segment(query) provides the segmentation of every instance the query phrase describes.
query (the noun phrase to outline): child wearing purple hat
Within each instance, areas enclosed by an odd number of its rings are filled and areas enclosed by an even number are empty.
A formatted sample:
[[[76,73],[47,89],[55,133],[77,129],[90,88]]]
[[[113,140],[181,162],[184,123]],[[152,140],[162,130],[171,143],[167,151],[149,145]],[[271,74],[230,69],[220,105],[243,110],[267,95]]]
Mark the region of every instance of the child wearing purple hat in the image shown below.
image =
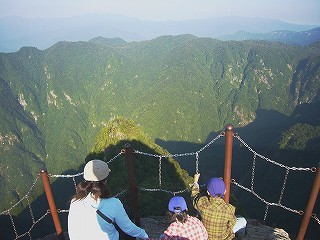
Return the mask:
[[[169,226],[160,237],[161,240],[187,240],[185,239],[192,240],[207,240],[208,238],[207,232],[203,224],[198,218],[188,215],[187,211],[188,211],[187,205],[185,199],[181,196],[176,196],[171,198],[168,205],[168,216],[170,220],[171,224]]]
[[[192,187],[192,191],[191,196],[193,199],[193,204],[196,210],[200,213],[202,221],[207,230],[209,240],[218,240],[222,239],[229,240],[233,239],[235,237],[235,233],[240,230],[244,230],[246,226],[246,220],[243,218],[236,218],[235,213],[235,207],[230,204],[226,203],[223,198],[226,191],[225,184],[222,179],[218,178],[211,178],[207,183],[207,191],[208,195],[204,196],[199,196],[200,191],[198,181],[201,174],[194,174],[194,183]]]

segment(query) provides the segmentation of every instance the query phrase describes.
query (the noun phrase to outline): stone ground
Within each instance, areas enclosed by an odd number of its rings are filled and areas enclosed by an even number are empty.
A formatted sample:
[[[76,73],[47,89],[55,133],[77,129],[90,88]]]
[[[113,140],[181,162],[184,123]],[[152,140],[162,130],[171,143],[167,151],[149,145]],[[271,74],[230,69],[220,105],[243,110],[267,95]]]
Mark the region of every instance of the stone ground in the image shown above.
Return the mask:
[[[282,229],[274,228],[264,225],[260,221],[252,219],[247,219],[247,234],[243,237],[234,239],[237,240],[290,240],[289,234]],[[141,227],[145,229],[148,234],[150,238],[158,238],[161,234],[166,229],[169,224],[166,217],[160,217],[154,216],[156,217],[141,218]],[[54,234],[43,238],[37,240],[48,240],[57,239]],[[64,232],[65,240],[69,240],[67,232]]]

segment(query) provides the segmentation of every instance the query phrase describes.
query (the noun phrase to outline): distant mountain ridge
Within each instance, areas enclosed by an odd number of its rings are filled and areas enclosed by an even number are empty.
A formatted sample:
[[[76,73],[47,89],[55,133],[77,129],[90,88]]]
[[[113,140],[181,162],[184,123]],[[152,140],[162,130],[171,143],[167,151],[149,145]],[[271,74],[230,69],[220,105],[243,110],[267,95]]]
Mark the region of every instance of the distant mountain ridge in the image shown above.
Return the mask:
[[[147,21],[115,14],[107,15],[86,15],[67,18],[47,19],[30,19],[18,17],[4,17],[0,18],[0,52],[14,52],[25,46],[31,46],[43,50],[49,47],[59,41],[87,41],[97,36],[102,36],[108,38],[120,37],[126,41],[137,41],[150,40],[157,37],[165,35],[172,35],[191,34],[200,37],[204,37],[217,38],[224,35],[231,34],[241,31],[256,33],[266,33],[279,30],[296,31],[305,31],[320,26],[308,25],[302,25],[287,23],[278,20],[258,18],[249,18],[233,16],[179,21]]]
[[[318,27],[306,31],[296,32],[295,31],[281,30],[273,31],[269,33],[253,33],[242,31],[229,35],[222,36],[218,37],[218,39],[223,40],[235,40],[239,41],[248,40],[264,40],[276,42],[281,42],[293,45],[300,45],[302,46],[311,44],[320,40],[320,27]]]

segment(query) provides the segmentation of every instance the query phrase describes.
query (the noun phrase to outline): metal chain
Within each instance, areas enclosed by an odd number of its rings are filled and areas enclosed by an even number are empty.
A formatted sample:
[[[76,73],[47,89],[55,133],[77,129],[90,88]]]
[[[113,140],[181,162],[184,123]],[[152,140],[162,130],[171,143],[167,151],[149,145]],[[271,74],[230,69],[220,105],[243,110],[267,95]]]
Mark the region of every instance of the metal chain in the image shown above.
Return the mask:
[[[263,221],[266,222],[266,220],[269,208],[269,206],[267,203],[264,216]]]
[[[285,206],[279,203],[273,203],[269,202],[264,199],[254,191],[245,187],[237,182],[233,179],[232,178],[231,182],[240,188],[246,191],[251,193],[252,194],[257,198],[264,203],[269,206],[273,206],[280,207],[286,210],[300,215],[304,213],[303,212],[301,209],[300,211],[296,210],[293,209]]]
[[[296,210],[285,206],[281,204],[275,203],[271,204],[274,206],[278,206],[288,211],[295,213],[299,215],[301,215],[305,212],[301,210]]]
[[[133,150],[134,153],[151,157],[159,158],[160,157],[168,158],[171,157],[180,157],[196,155],[201,152],[208,147],[213,143],[220,138],[226,134],[223,132],[220,133],[220,134],[216,136],[216,137],[203,147],[201,148],[196,152],[183,153],[177,154],[172,154],[162,155],[147,153],[136,150]]]
[[[72,174],[66,175],[52,174],[48,174],[48,176],[54,178],[52,177],[59,178],[72,178],[77,177],[83,175],[83,172],[81,172],[76,174],[70,175]]]
[[[254,184],[255,170],[256,158],[256,154],[254,154],[253,159],[252,169],[251,182],[251,189],[253,192],[254,188]]]
[[[38,174],[35,180],[30,188],[24,197],[23,197],[15,204],[10,208],[9,209],[4,211],[0,213],[0,215],[4,215],[8,213],[14,208],[18,205],[26,198],[29,196],[32,190],[35,186],[40,176],[40,174]]]
[[[196,174],[200,173],[199,172],[199,155],[197,151],[196,153]]]
[[[283,197],[284,192],[288,176],[289,172],[289,169],[287,169],[286,172],[284,179],[282,188],[280,194],[279,200],[278,203],[280,204]]]
[[[123,190],[124,191],[117,193],[119,194],[114,195],[114,197],[117,197],[124,194],[125,193],[127,193],[127,189]]]
[[[55,174],[51,174],[47,175],[50,177],[63,178],[73,178],[83,175],[83,172],[81,172],[76,174],[70,175],[72,174],[63,175]],[[121,150],[119,153],[107,162],[109,164],[116,159],[122,154],[124,153],[124,150]]]
[[[50,214],[50,210],[46,210],[48,211],[43,215],[33,224],[32,225],[28,231],[20,235],[16,235],[16,236],[15,240],[16,240],[23,237],[27,235],[29,235],[30,240],[32,239],[31,236],[31,231],[35,225],[39,222],[45,217],[49,214]]]
[[[157,158],[162,157],[167,158],[172,157],[176,157],[191,156],[197,154],[194,152],[189,153],[175,154],[162,155],[147,153],[136,150],[133,150],[134,153],[147,156]]]
[[[69,211],[70,210],[65,210],[57,209],[57,212],[60,213],[68,213]]]
[[[162,178],[162,171],[161,173],[162,169],[161,170],[162,166],[162,157],[159,157],[159,188],[161,189],[162,180],[161,176]]]
[[[152,188],[154,189],[140,187],[140,188],[142,191],[155,192],[163,192],[171,194],[175,196],[176,194],[180,194],[185,192],[189,190],[187,189],[186,189],[178,191],[172,191],[161,189],[157,188],[159,189]]]
[[[119,157],[121,155],[126,152],[125,151],[123,148],[118,154],[107,162],[107,164],[109,164]]]
[[[317,221],[320,226],[320,221],[316,214],[313,213],[311,216],[313,218]]]
[[[167,156],[163,156],[149,153],[142,152],[137,150],[133,150],[133,154],[134,153],[147,156],[157,158],[161,157],[165,157]]]
[[[197,152],[201,152],[205,149],[207,148],[216,141],[223,136],[225,136],[225,132],[220,132],[220,134],[219,134],[207,144],[203,147],[198,150]]]
[[[238,139],[246,148],[254,154],[267,161],[273,164],[283,168],[291,170],[308,171],[314,172],[318,169],[315,167],[310,168],[294,167],[286,166],[286,165],[279,163],[268,158],[256,152],[237,134],[234,134],[234,138]]]
[[[76,193],[77,191],[77,184],[74,176],[72,179],[73,180],[73,184],[75,188]]]
[[[12,222],[13,229],[15,233],[17,239],[18,235],[17,230],[12,216],[10,212],[10,210],[8,213],[10,218],[11,224]]]
[[[28,196],[26,199],[27,199],[27,203],[28,203],[29,210],[32,220],[33,223],[35,223],[35,219],[34,216],[30,203]]]
[[[298,211],[299,210],[292,209],[281,204],[283,197],[289,172],[290,170],[307,171],[315,172],[317,169],[316,167],[308,168],[294,167],[290,167],[272,160],[256,152],[236,133],[233,134],[234,138],[238,139],[247,149],[253,153],[252,173],[251,178],[251,189],[246,188],[232,179],[231,182],[240,188],[251,193],[252,194],[261,201],[266,204],[266,207],[264,215],[264,222],[266,219],[268,214],[269,206],[273,206],[280,207],[286,210],[301,215],[305,213],[302,210]],[[286,172],[280,194],[278,203],[271,203],[267,201],[257,194],[254,190],[256,159],[257,156],[266,161],[278,166],[286,169]],[[8,214],[14,230],[17,239],[28,234],[31,240],[31,231],[36,224],[43,219],[46,215],[50,213],[50,210],[37,220],[35,221],[34,215],[31,206],[29,199],[29,196],[40,176],[40,173],[33,183],[27,194],[9,209],[2,212],[0,215],[4,214]],[[137,150],[133,150],[133,152],[139,154],[151,157],[159,158],[159,188],[157,189],[139,188],[143,191],[158,192],[162,192],[169,193],[174,195],[184,193],[182,192],[190,191],[190,189],[186,189],[178,191],[171,191],[162,189],[162,158],[191,156],[194,155],[196,156],[196,173],[199,173],[199,153],[203,151],[217,140],[223,136],[225,136],[225,132],[221,132],[221,133],[203,147],[196,152],[162,155],[141,152]],[[12,216],[10,211],[24,200],[25,198],[27,201],[33,224],[29,230],[29,231],[19,236]],[[76,177],[83,175],[83,172],[72,175],[48,175],[49,177],[72,178],[75,189],[77,185],[75,178]],[[119,153],[107,162],[108,164],[116,159],[126,151],[123,148]],[[316,214],[312,214],[312,218],[314,218],[320,225],[320,221]],[[115,197],[119,196],[127,192],[127,190],[123,190],[122,192],[118,193]],[[68,210],[62,210],[58,209],[58,213],[68,212]]]

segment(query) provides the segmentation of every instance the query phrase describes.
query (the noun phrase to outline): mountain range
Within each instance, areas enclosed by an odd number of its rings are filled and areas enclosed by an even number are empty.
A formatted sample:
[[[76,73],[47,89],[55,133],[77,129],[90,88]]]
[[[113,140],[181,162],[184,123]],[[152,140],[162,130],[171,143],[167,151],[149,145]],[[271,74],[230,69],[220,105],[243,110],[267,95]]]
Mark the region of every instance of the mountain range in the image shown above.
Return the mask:
[[[271,34],[273,40],[279,38],[282,42],[284,38],[283,34],[284,30],[297,32],[310,30],[320,26],[314,25],[303,25],[288,23],[273,19],[255,18],[249,18],[234,16],[178,21],[148,21],[116,14],[105,15],[87,15],[64,18],[48,19],[36,18],[32,19],[19,17],[4,17],[0,18],[0,52],[14,52],[25,46],[31,46],[43,50],[60,41],[87,41],[97,36],[102,36],[108,38],[119,37],[127,41],[139,41],[150,40],[163,35],[175,35],[190,34],[199,37],[219,38],[223,39],[225,34],[230,39],[235,40],[239,38],[239,31],[251,33],[250,38],[246,37],[246,39],[259,39],[263,38],[270,39]],[[287,32],[285,37],[287,42],[294,42],[295,37],[292,33]],[[306,36],[300,36],[299,39],[306,37],[309,43],[311,39]]]
[[[108,38],[98,37],[85,41],[72,42],[68,41],[61,41],[44,50],[40,50],[34,47],[24,47],[14,53],[0,53],[0,147],[1,155],[0,180],[1,211],[6,210],[24,195],[42,168],[48,169],[49,173],[59,173],[80,168],[93,148],[98,133],[114,119],[120,116],[134,121],[156,143],[172,152],[190,150],[203,144],[214,134],[222,130],[229,122],[255,147],[264,153],[275,157],[284,156],[299,156],[299,160],[285,159],[285,163],[312,166],[316,163],[320,137],[319,132],[320,121],[318,116],[320,95],[320,41],[306,46],[294,46],[286,44],[259,40],[233,41],[225,41],[186,34],[174,36],[162,36],[154,39],[137,42],[128,42],[120,38]],[[221,176],[222,161],[209,163],[201,167],[204,176],[210,174]],[[194,171],[189,165],[180,162],[181,166],[188,171],[191,176]],[[205,158],[221,158],[220,149]],[[249,176],[240,171],[240,179],[245,182]],[[273,177],[275,172],[265,171],[263,183],[270,173]],[[245,171],[246,165],[239,164],[238,169]],[[293,134],[291,140],[286,139]]]
[[[243,31],[240,31],[230,35],[226,35],[218,37],[218,39],[226,41],[229,40],[235,40],[239,41],[248,40],[264,40],[276,42],[282,42],[287,44],[296,45],[300,45],[302,46],[311,44],[317,41],[319,41],[320,37],[320,28],[318,27],[305,31],[299,31],[299,32],[284,30],[280,30],[274,31],[267,33],[251,33]]]

